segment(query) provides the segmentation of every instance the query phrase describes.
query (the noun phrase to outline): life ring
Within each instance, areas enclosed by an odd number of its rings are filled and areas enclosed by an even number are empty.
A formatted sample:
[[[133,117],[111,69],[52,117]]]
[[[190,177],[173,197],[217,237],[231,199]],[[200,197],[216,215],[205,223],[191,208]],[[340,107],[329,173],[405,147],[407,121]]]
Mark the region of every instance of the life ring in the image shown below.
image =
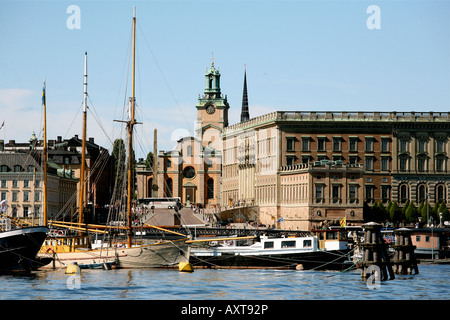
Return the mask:
[[[230,246],[234,243],[233,242],[232,240],[228,240],[227,242],[226,240],[226,244],[229,246]]]
[[[62,236],[64,235],[64,232],[62,230],[58,230],[57,235]]]
[[[46,253],[53,252],[51,253],[55,253],[55,252],[52,247],[49,247],[46,251]]]
[[[391,238],[387,238],[387,243],[391,243]]]

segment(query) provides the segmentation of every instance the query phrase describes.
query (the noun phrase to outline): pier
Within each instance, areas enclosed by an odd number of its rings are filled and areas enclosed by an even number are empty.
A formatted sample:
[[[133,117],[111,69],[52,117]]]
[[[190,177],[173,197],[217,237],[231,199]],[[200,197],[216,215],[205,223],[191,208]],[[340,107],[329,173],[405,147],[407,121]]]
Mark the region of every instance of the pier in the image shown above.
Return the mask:
[[[411,230],[407,228],[401,228],[394,231],[395,237],[395,243],[392,247],[394,248],[394,256],[392,260],[393,264],[393,271],[397,274],[412,274],[413,269],[415,274],[419,273],[414,251],[416,246],[412,245],[411,234]]]
[[[363,254],[363,260],[361,264],[362,270],[361,275],[362,279],[367,279],[371,276],[375,266],[379,268],[382,276],[380,278],[382,281],[395,279],[395,277],[390,259],[388,253],[388,247],[385,243],[381,234],[381,224],[370,222],[362,226],[364,229],[364,240],[362,244],[360,244]]]
[[[223,237],[236,236],[240,237],[249,236],[256,236],[264,234],[270,237],[294,236],[298,237],[310,235],[309,231],[269,229],[241,228],[216,228],[200,226],[162,226],[163,228],[187,235],[191,235],[195,238],[200,237]],[[163,231],[151,228],[145,228],[146,237],[158,236],[159,237],[162,235],[170,238],[171,234]]]

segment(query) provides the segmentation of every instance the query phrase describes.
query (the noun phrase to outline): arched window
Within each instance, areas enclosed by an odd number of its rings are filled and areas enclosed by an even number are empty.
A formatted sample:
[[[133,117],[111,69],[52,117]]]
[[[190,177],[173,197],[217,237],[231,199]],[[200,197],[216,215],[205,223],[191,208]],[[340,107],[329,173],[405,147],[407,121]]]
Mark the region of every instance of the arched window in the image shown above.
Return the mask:
[[[436,203],[441,203],[446,201],[446,189],[445,185],[440,184],[436,186]]]
[[[207,180],[207,199],[213,199],[214,197],[214,180],[211,178]]]
[[[401,184],[399,188],[399,203],[406,203],[409,197],[409,189],[407,184]]]
[[[427,199],[427,195],[426,197],[427,190],[426,185],[422,184],[421,183],[418,187],[417,192],[417,202],[419,205],[422,201],[426,201]]]
[[[169,178],[166,180],[165,187],[165,197],[173,197],[173,182],[171,178]]]

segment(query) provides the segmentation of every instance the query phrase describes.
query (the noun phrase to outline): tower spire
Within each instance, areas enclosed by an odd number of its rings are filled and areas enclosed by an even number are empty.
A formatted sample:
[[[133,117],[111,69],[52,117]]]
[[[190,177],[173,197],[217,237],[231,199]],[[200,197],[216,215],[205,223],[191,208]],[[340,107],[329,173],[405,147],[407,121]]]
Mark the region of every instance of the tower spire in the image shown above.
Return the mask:
[[[247,94],[247,90],[246,71],[246,67],[245,65],[244,78],[243,94],[242,103],[241,118],[241,122],[243,122],[249,120],[250,116],[249,115],[248,98]]]

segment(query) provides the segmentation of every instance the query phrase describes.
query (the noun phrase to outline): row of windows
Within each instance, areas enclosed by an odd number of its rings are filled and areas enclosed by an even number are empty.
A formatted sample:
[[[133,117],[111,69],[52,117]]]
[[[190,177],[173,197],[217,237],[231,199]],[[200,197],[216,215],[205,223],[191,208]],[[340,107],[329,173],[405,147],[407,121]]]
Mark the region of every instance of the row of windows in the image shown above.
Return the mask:
[[[13,202],[15,202],[19,201],[19,192],[17,191],[13,191],[11,194],[11,199],[7,199],[7,192],[3,191],[1,193],[0,191],[0,196],[1,200],[9,200]],[[31,200],[31,196],[32,192],[28,191],[23,191],[22,194],[22,201],[26,202],[30,202]],[[35,191],[34,194],[34,201],[41,201],[41,192],[39,191]]]
[[[343,151],[343,145],[346,141],[341,137],[333,137],[331,142],[332,152],[339,152]],[[357,137],[348,137],[348,150],[344,151],[354,152],[358,152],[358,145],[362,141]],[[377,141],[374,137],[365,137],[364,142],[364,152],[373,152],[375,151],[374,147]],[[301,152],[307,152],[312,151],[311,146],[311,142],[314,141],[311,137],[301,137]],[[416,151],[422,153],[426,153],[428,149],[429,143],[427,140],[420,139],[416,141]],[[442,140],[434,140],[434,152],[439,153],[446,153],[446,141]],[[315,151],[322,152],[327,151],[327,141],[330,141],[325,137],[317,137],[317,150]],[[398,145],[398,152],[408,152],[411,144],[409,140],[405,139],[400,139]],[[296,151],[296,137],[286,137],[286,151]],[[385,138],[381,137],[381,152],[390,152],[390,138]]]
[[[367,156],[364,160],[364,166],[365,170],[371,171],[375,169],[374,167],[374,163],[377,159],[373,156]],[[391,161],[389,156],[381,157],[381,171],[390,171],[390,163]],[[296,155],[286,155],[286,165],[295,165]],[[348,164],[355,165],[359,163],[360,156],[348,156]],[[313,162],[310,156],[303,156],[302,159],[302,163],[309,163]],[[333,156],[332,159],[334,161],[343,161],[346,159],[341,156]],[[320,154],[317,158],[318,161],[324,160],[328,160],[328,156],[320,156]]]
[[[29,188],[32,186],[33,182],[34,181],[34,187],[38,188],[39,187],[41,186],[41,180],[38,179],[34,180],[30,180],[25,179],[24,181],[23,179],[22,187],[25,188]],[[11,181],[12,185],[12,188],[19,188],[19,180],[13,179],[14,180],[9,180],[4,179],[0,180],[0,187],[3,188],[8,188],[8,181]]]
[[[342,203],[341,195],[342,191],[342,186],[338,185],[332,185],[331,188],[331,201],[334,203]],[[358,203],[358,190],[359,186],[357,185],[349,185],[348,188],[348,195],[347,193],[349,203]],[[318,203],[323,203],[325,200],[325,185],[321,185],[317,184],[319,185],[315,185],[315,202]]]
[[[430,141],[423,139],[417,139],[416,142],[416,151],[419,152],[423,152],[423,153],[427,152]],[[410,139],[399,139],[398,146],[399,153],[400,152],[408,152],[411,145],[413,144],[408,140]],[[438,139],[434,141],[434,148],[435,146],[434,152],[439,153],[444,153],[446,148],[446,141]]]
[[[165,183],[164,196],[167,197],[173,197],[173,180],[170,178],[168,178]],[[214,199],[214,180],[211,178],[207,180],[207,199]]]
[[[398,203],[406,203],[410,198],[410,187],[406,184],[399,185],[399,190]],[[428,187],[424,184],[417,186],[416,199],[414,199],[417,204],[427,200]],[[435,203],[440,203],[446,200],[446,186],[441,184],[435,187]],[[338,185],[333,185],[331,188],[331,201],[334,203],[341,203],[342,199],[341,198],[342,187]],[[315,185],[315,199],[316,203],[323,203],[325,200],[324,191],[325,185]],[[357,202],[358,194],[357,196],[358,185],[350,185],[348,188],[348,200],[351,204]],[[391,196],[390,194],[391,190],[391,186],[387,185],[381,185],[381,199],[385,202],[390,200]],[[370,202],[374,200],[374,194],[375,186],[371,185],[365,185],[365,201]]]
[[[423,184],[418,184],[416,191],[416,203],[420,203],[423,201],[432,200],[428,199],[430,190],[427,185]],[[401,203],[405,203],[410,199],[411,187],[406,184],[401,184],[399,187],[399,197],[398,201]],[[447,194],[446,186],[441,184],[435,185],[435,199],[433,199],[436,203],[440,203],[446,200],[446,192]]]
[[[33,206],[35,207],[28,206],[24,206],[23,205],[22,210],[18,207],[14,205],[12,205],[11,208],[11,216],[14,217],[38,217],[40,213],[41,209],[41,207],[39,206]],[[21,213],[19,216],[20,211],[23,211]],[[34,211],[30,211],[33,209],[34,207]]]
[[[29,165],[25,168],[24,168],[20,165],[14,165],[12,168],[12,169],[7,165],[1,165],[0,168],[0,172],[6,173],[4,172],[26,172],[24,171],[30,172],[34,172],[36,168],[32,165]]]
[[[447,169],[447,162],[445,157],[437,157],[432,161],[426,157],[418,157],[416,160],[416,167],[415,167],[418,172],[424,172],[428,171],[433,170],[437,172],[445,172]],[[398,167],[399,171],[406,171],[411,170],[411,162],[409,156],[400,156],[398,159]],[[364,160],[364,169],[370,171],[375,170],[374,163],[376,161],[376,157],[372,156],[366,156]],[[390,166],[391,158],[388,156],[381,156],[381,164],[380,171],[391,171]],[[286,155],[286,165],[295,165],[296,155]],[[359,163],[360,156],[348,156],[348,164],[354,165]],[[302,156],[302,163],[309,163],[313,162],[310,156]],[[332,156],[334,162],[340,160],[344,162],[345,158],[341,156]],[[318,156],[317,159],[318,161],[323,160],[328,160],[328,156]],[[434,162],[434,166],[430,168],[430,167]]]
[[[339,152],[343,151],[343,145],[346,141],[341,137],[333,137],[331,143],[333,153],[334,152]],[[362,141],[357,137],[348,137],[348,150],[345,151],[354,152],[358,152],[358,145]],[[365,137],[364,144],[365,147],[364,152],[374,152],[375,150],[374,146],[377,141],[374,137]],[[312,151],[311,148],[311,142],[314,141],[311,137],[301,137],[301,151],[306,152]],[[327,142],[330,140],[325,137],[317,137],[317,151],[321,152],[323,151],[327,151]],[[286,151],[296,151],[296,137],[286,137]],[[381,138],[381,152],[389,152],[390,150],[389,143],[390,145],[390,138]]]
[[[426,157],[418,157],[416,160],[416,170],[420,172],[424,172],[429,171],[430,164],[430,160]],[[398,162],[399,167],[399,171],[406,171],[411,170],[411,159],[407,156],[400,156]],[[446,161],[445,157],[436,157],[434,160],[434,167],[433,169],[437,172],[442,172],[446,171]]]
[[[342,186],[338,185],[331,185],[331,197],[330,201],[337,204],[342,203]],[[348,185],[347,202],[349,203],[359,203],[358,194],[359,185]],[[315,185],[315,203],[325,203],[325,185]],[[370,202],[374,201],[374,194],[375,186],[371,185],[365,185],[365,201]],[[381,201],[386,202],[390,200],[390,195],[391,187],[388,185],[381,185]]]

